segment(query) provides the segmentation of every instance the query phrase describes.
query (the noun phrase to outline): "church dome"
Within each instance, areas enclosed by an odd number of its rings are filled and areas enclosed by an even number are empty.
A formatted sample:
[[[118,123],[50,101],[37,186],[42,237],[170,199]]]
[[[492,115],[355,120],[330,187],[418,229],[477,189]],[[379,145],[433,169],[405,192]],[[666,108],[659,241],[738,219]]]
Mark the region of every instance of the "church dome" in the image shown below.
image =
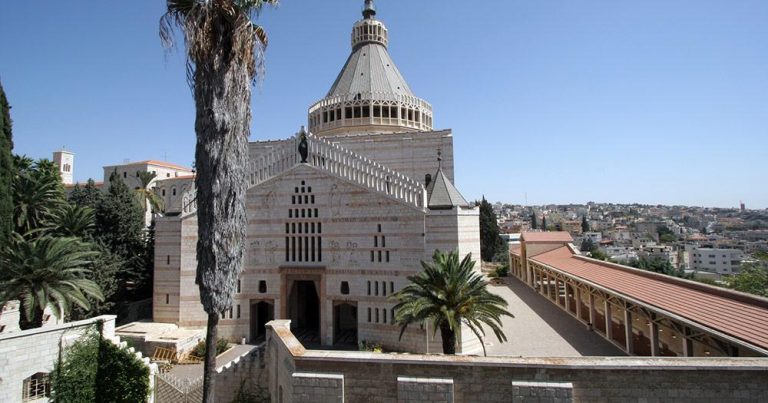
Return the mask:
[[[432,110],[430,104],[414,95],[388,53],[388,30],[382,22],[375,19],[376,11],[372,0],[366,0],[362,19],[354,24],[351,37],[352,51],[344,66],[325,97],[309,108],[309,130],[316,135],[325,135],[366,132],[383,132],[428,131],[432,130]]]

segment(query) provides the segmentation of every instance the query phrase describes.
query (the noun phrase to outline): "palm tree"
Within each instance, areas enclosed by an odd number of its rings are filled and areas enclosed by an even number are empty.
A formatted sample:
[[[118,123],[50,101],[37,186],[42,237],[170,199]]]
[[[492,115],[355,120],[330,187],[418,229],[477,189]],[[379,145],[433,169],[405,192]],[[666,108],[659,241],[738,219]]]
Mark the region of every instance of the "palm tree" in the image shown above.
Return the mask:
[[[90,309],[89,296],[99,301],[103,301],[102,291],[95,282],[87,278],[92,272],[87,268],[97,254],[89,246],[74,238],[44,236],[36,239],[26,240],[14,233],[11,244],[0,252],[0,263],[4,269],[0,271],[0,307],[12,300],[21,300],[22,312],[19,323],[22,330],[36,328],[42,326],[45,307],[50,307],[57,318],[62,318],[70,312],[73,303],[85,309]]]
[[[501,342],[508,340],[501,329],[501,316],[515,317],[505,309],[508,305],[504,299],[488,291],[483,276],[473,270],[474,264],[469,254],[459,261],[458,251],[453,251],[447,254],[436,249],[431,262],[421,262],[423,271],[414,276],[408,277],[411,283],[396,293],[392,297],[397,303],[395,307],[395,323],[401,325],[400,339],[409,325],[415,323],[420,324],[428,320],[432,321],[434,332],[440,329],[444,354],[456,354],[457,333],[462,323],[467,325],[480,340],[485,355],[483,323],[490,328]]]
[[[135,191],[139,203],[146,215],[147,205],[148,204],[153,212],[158,212],[163,210],[163,199],[151,189],[149,187],[152,181],[156,178],[157,174],[153,172],[142,171],[138,172],[139,186]]]
[[[95,227],[95,211],[89,207],[72,204],[67,203],[59,209],[56,215],[56,227],[55,234],[66,237],[75,237],[83,239],[88,239]]]
[[[30,160],[24,157],[16,157],[17,172],[12,182],[12,191],[14,203],[14,231],[20,234],[27,234],[34,230],[44,229],[50,226],[55,218],[58,210],[64,203],[64,192],[60,181],[57,177],[42,170],[47,168],[42,159],[33,166]]]
[[[208,315],[203,391],[203,402],[214,402],[215,347],[219,313],[231,307],[236,281],[242,268],[246,227],[245,197],[247,171],[247,140],[250,134],[251,112],[251,86],[263,70],[263,52],[267,44],[266,32],[252,20],[265,5],[276,5],[278,0],[167,0],[167,11],[160,20],[160,38],[167,48],[173,47],[175,28],[179,29],[183,35],[187,57],[187,80],[193,91],[196,107],[195,129],[197,140],[195,155],[198,231],[196,282],[199,286],[202,305]]]

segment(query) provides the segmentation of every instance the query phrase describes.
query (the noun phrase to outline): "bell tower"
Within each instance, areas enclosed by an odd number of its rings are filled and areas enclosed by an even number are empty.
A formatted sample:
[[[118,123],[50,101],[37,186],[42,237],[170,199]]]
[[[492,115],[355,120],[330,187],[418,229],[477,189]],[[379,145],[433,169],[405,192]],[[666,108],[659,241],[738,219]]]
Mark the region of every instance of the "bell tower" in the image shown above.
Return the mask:
[[[62,181],[65,185],[69,185],[74,183],[73,177],[74,159],[75,154],[62,148],[61,150],[53,152],[53,161],[58,168]]]

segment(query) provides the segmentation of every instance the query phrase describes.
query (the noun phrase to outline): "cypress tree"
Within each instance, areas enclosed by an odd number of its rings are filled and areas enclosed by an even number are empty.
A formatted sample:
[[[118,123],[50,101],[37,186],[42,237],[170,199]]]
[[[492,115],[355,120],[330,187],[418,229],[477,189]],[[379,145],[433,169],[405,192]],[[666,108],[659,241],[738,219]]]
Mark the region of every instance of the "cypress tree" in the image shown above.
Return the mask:
[[[133,295],[146,295],[146,288],[151,288],[150,277],[151,269],[151,256],[148,256],[147,235],[144,225],[144,214],[133,193],[127,186],[119,175],[113,173],[110,178],[110,189],[96,208],[96,227],[95,238],[112,253],[122,258],[125,263],[118,276],[121,284],[121,292]],[[125,294],[118,299],[129,296]]]
[[[542,218],[542,222],[541,226],[543,231],[546,231],[547,229],[546,217],[543,214]]]
[[[535,212],[531,214],[531,229],[535,229],[534,230],[538,228],[537,218]]]
[[[10,106],[7,100],[2,84],[0,82],[0,247],[5,245],[12,230],[13,212],[13,204],[11,184],[15,169],[13,161],[12,152],[13,145],[12,138],[12,122],[10,116]]]
[[[479,204],[480,208],[480,215],[479,219],[480,223],[481,253],[482,260],[488,262],[492,261],[497,252],[503,247],[503,242],[500,237],[500,232],[497,221],[497,217],[493,210],[492,205],[483,197]]]
[[[586,217],[586,215],[585,214],[582,218],[581,229],[582,227],[582,232],[584,232],[585,233],[590,231],[590,227]]]

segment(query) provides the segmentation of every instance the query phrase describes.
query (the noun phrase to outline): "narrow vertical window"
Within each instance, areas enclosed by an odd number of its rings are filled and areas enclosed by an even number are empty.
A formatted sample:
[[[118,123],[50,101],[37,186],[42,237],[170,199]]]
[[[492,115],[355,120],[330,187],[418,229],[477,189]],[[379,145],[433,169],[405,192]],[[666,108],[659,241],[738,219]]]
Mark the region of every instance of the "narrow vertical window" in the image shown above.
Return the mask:
[[[375,322],[378,323],[379,323],[379,308],[376,308],[375,311]]]
[[[393,294],[394,292],[394,282],[391,281],[390,284],[390,293]]]
[[[387,311],[386,309],[382,309],[382,315],[383,323],[386,324],[387,322]]]
[[[378,296],[379,294],[379,282],[377,281],[374,282],[375,296]]]
[[[241,293],[241,281],[239,278],[237,281],[237,293]]]
[[[382,248],[385,248],[386,246],[386,240],[384,235],[381,236],[382,242]]]
[[[165,303],[167,304],[171,303],[169,301],[169,294],[166,294],[165,297]]]
[[[170,255],[167,255],[167,265],[170,265]]]
[[[371,296],[371,283],[369,280],[367,283],[367,295]]]
[[[259,283],[259,292],[262,293],[266,293],[267,291],[267,285],[265,280],[260,280]]]
[[[386,262],[390,262],[390,251],[386,251]]]
[[[236,318],[241,318],[241,305],[238,304],[236,308]]]
[[[382,295],[385,296],[387,295],[387,291],[386,282],[382,282]]]
[[[369,324],[371,321],[371,311],[372,311],[370,307],[367,310],[367,317]]]

